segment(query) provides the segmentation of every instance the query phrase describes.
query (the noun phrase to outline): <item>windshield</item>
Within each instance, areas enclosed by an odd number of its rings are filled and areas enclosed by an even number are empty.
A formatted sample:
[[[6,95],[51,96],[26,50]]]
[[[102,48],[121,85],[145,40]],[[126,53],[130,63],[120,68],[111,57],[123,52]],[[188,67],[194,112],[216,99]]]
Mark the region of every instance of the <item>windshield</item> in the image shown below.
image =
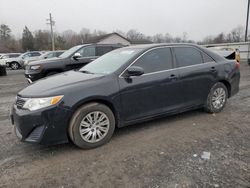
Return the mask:
[[[61,58],[66,58],[70,56],[71,55],[73,55],[71,54],[78,50],[83,46],[81,45],[77,45],[79,46],[75,46],[66,51],[59,56]]]
[[[30,53],[25,53],[21,55],[22,60],[23,59],[26,59],[30,57]]]
[[[143,50],[141,49],[132,49],[124,48],[126,49],[121,49],[115,50],[104,55],[80,69],[80,71],[85,72],[93,73],[98,74],[109,74],[114,72],[117,70],[129,60]]]

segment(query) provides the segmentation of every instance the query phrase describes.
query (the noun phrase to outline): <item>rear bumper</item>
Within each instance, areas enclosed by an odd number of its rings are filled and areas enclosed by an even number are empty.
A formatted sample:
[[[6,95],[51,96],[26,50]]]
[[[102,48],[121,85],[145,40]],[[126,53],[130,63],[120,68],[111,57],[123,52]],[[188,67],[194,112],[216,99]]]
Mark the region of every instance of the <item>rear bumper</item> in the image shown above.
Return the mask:
[[[67,129],[71,114],[72,112],[62,107],[55,107],[49,108],[45,110],[40,110],[32,112],[27,110],[19,109],[14,105],[11,112],[11,120],[15,127],[15,133],[20,140],[24,142],[37,143],[47,145],[49,145],[68,142]]]

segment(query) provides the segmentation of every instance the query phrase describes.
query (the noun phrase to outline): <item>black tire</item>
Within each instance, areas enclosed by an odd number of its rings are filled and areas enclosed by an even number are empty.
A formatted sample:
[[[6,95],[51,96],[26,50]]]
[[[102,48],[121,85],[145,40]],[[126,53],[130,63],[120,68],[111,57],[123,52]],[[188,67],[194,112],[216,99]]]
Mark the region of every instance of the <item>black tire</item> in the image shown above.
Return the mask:
[[[111,138],[113,134],[115,127],[115,118],[113,113],[110,108],[105,105],[98,103],[91,103],[84,105],[81,107],[74,113],[70,122],[68,130],[69,136],[72,142],[77,146],[83,149],[89,149],[93,148],[98,147],[108,142]],[[108,119],[110,124],[107,132],[105,136],[100,140],[94,143],[92,143],[85,141],[82,137],[80,133],[80,125],[82,121],[88,114],[96,112],[96,111],[104,113]]]
[[[10,62],[10,67],[12,70],[16,70],[20,68],[20,65],[16,62],[12,62],[11,64]]]
[[[224,108],[226,104],[228,97],[228,90],[227,88],[223,83],[219,82],[215,84],[214,84],[210,90],[210,91],[207,98],[205,106],[205,111],[209,113],[217,113],[221,112]],[[221,106],[216,108],[212,101],[213,97],[213,96],[215,92],[218,88],[220,88],[224,90],[225,92],[225,96],[224,101],[221,105]]]
[[[60,73],[56,71],[52,71],[54,72],[50,72],[46,74],[46,77],[54,75]]]

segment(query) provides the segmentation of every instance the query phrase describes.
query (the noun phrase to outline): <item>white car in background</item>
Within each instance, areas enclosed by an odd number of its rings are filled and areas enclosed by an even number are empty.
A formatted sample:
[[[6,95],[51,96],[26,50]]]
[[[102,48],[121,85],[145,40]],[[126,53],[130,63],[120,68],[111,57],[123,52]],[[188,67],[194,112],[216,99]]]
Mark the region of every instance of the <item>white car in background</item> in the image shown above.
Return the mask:
[[[16,70],[20,68],[24,68],[24,61],[30,59],[34,60],[38,59],[38,57],[43,53],[36,51],[29,51],[31,52],[27,52],[15,58],[10,58],[6,59],[6,66],[12,68],[10,69]]]
[[[15,58],[21,55],[21,53],[8,53],[6,54],[1,54],[0,59],[0,65],[5,66],[6,66],[7,59],[11,58]]]

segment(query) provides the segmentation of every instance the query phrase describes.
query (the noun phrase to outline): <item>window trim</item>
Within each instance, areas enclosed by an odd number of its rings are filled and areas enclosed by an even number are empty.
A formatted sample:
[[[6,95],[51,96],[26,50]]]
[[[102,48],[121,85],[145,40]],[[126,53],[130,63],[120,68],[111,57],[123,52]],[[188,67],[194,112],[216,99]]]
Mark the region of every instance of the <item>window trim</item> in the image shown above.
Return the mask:
[[[171,46],[161,46],[159,47],[152,48],[148,50],[143,53],[133,61],[130,65],[125,68],[119,76],[121,78],[126,78],[123,75],[129,67],[130,67],[134,64],[143,56],[147,53],[153,50],[165,48],[169,48],[170,50],[172,62],[172,69],[163,70],[159,71],[149,72],[151,73],[146,73],[140,76],[155,74],[154,73],[164,72],[169,70],[173,70],[175,67],[175,63],[173,55],[174,55],[172,51]]]
[[[198,48],[191,46],[186,46],[182,45],[178,46],[176,45],[174,46],[167,46],[155,47],[146,51],[143,53],[138,57],[129,65],[119,74],[119,78],[127,78],[123,76],[123,75],[129,67],[130,67],[141,57],[148,52],[155,49],[162,48],[167,48],[165,47],[171,48],[171,52],[173,61],[172,60],[173,68],[171,69],[165,70],[153,72],[151,73],[147,73],[140,76],[138,77],[145,76],[155,74],[161,73],[164,72],[176,70],[186,68],[197,66],[214,63],[217,64],[217,62],[209,55]],[[213,59],[213,61],[204,63],[203,56],[202,54],[201,54],[203,63],[199,64],[192,65],[180,67],[177,67],[177,61],[175,57],[174,49],[173,48],[175,47],[190,47],[198,50],[200,53],[204,53]],[[130,76],[133,78],[139,76]]]

